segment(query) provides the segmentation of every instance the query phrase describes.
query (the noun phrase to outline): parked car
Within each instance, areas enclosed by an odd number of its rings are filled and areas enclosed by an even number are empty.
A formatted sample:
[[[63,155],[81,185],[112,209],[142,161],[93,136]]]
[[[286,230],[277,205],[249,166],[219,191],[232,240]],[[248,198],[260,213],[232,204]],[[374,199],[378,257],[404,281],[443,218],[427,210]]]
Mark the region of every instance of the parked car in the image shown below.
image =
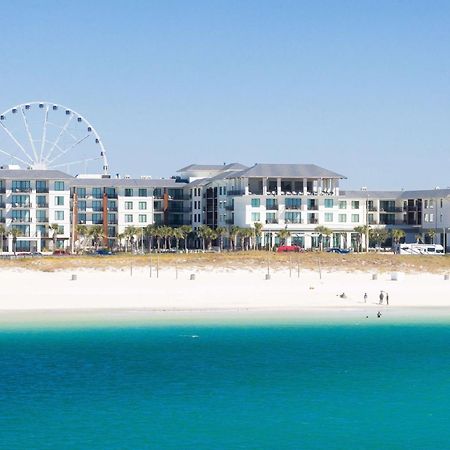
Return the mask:
[[[100,255],[112,255],[112,252],[109,250],[105,248],[101,248],[101,249],[96,250],[95,254]]]
[[[300,247],[296,245],[292,245],[288,246],[286,245],[282,245],[284,246],[279,246],[276,251],[279,252],[300,252],[304,250]]]
[[[350,249],[343,249],[336,247],[332,247],[328,249],[327,248],[327,252],[331,253],[346,254],[351,253],[352,250]]]

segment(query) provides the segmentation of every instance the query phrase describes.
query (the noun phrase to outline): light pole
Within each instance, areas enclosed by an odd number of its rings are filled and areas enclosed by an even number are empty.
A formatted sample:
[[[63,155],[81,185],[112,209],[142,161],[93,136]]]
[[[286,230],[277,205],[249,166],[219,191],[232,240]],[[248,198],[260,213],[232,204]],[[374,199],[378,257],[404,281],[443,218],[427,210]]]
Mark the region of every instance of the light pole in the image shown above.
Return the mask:
[[[369,194],[367,190],[366,206],[366,220],[365,235],[366,253],[368,253],[369,249],[369,219],[368,221],[369,215],[368,211],[369,207]]]

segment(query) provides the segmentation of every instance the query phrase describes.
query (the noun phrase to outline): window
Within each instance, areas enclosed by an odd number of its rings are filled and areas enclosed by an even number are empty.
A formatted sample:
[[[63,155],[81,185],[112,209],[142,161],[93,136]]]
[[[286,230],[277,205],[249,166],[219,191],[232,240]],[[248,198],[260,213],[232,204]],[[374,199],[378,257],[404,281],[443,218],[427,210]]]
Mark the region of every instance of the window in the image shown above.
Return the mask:
[[[31,190],[31,186],[30,181],[25,181],[13,180],[12,183],[12,191],[15,192],[30,192]]]
[[[100,200],[93,200],[92,203],[92,207],[93,211],[102,211],[102,201]]]
[[[424,220],[425,222],[429,222],[429,217],[428,213],[425,213],[424,216]]]
[[[333,222],[333,214],[331,213],[325,213],[324,216],[324,221],[327,222]]]
[[[101,224],[103,223],[102,214],[97,213],[93,213],[92,216],[92,223],[95,224]]]
[[[30,207],[30,196],[28,195],[12,195],[11,200],[11,204],[14,206]]]
[[[47,222],[46,211],[44,210],[36,210],[36,218],[37,222]]]
[[[80,187],[75,189],[75,193],[76,193],[78,198],[85,198],[86,196],[86,188],[82,188]]]
[[[432,213],[430,213],[429,218],[430,218],[430,222],[433,222],[434,220],[434,214]]]
[[[252,213],[251,214],[251,220],[254,222],[260,221],[260,213],[258,212],[254,212]]]
[[[64,220],[64,211],[55,211],[55,220]]]
[[[78,214],[78,223],[81,224],[85,224],[86,222],[86,214],[82,213],[83,214]]]
[[[286,198],[285,201],[285,205],[286,209],[300,209],[301,207],[301,199],[299,198]]]
[[[147,221],[147,215],[145,214],[139,214],[139,223],[146,223]]]
[[[133,215],[131,214],[126,214],[125,217],[125,222],[128,223],[133,222]]]
[[[440,208],[444,207],[443,206],[443,199],[440,199]]]
[[[434,203],[433,199],[430,199],[429,202],[429,207],[430,209],[434,208]]]
[[[36,183],[36,192],[39,193],[44,193],[48,192],[47,182],[43,180],[37,180]]]
[[[112,224],[116,223],[116,214],[112,213],[108,213],[107,218],[108,224]]]
[[[325,199],[324,202],[324,207],[327,208],[332,208],[333,206],[333,199]]]
[[[352,201],[351,204],[351,208],[354,209],[359,209],[359,203],[361,202],[357,201]]]
[[[354,224],[355,223],[359,222],[359,214],[352,214],[351,216],[351,220]]]
[[[220,185],[219,190],[219,195],[223,195],[222,185],[221,187]]]
[[[146,210],[147,208],[147,202],[139,202],[139,210]]]
[[[64,234],[64,227],[63,225],[59,225],[58,228],[57,234]]]
[[[266,209],[269,210],[278,210],[278,204],[277,199],[266,199]]]
[[[301,214],[300,212],[288,211],[289,212],[285,212],[285,222],[288,223],[301,223]]]
[[[260,207],[260,199],[258,198],[254,198],[252,199],[251,200],[251,206],[254,207]]]
[[[86,201],[84,200],[80,200],[78,203],[78,210],[85,211],[86,209]]]
[[[132,210],[133,208],[133,202],[127,201],[125,203],[125,209],[128,210]]]
[[[276,213],[266,213],[266,223],[270,224],[274,224],[278,223],[278,222],[276,218]]]
[[[125,196],[128,197],[132,197],[133,195],[133,189],[131,188],[126,188],[125,191]]]
[[[55,206],[63,206],[64,204],[64,196],[56,196],[55,199]]]
[[[108,200],[107,205],[107,209],[111,211],[117,211],[117,205],[115,200]]]
[[[37,195],[36,198],[37,207],[47,207],[47,205],[46,196],[41,196]]]
[[[346,223],[347,221],[347,215],[345,214],[339,214],[338,217],[338,221],[341,223]]]
[[[139,188],[138,192],[138,196],[141,197],[147,197],[147,189],[145,188]]]
[[[100,188],[92,188],[92,196],[95,198],[102,198],[102,189]]]
[[[64,186],[64,182],[62,181],[55,181],[54,184],[54,190],[57,191],[64,191],[65,187]]]
[[[347,209],[347,201],[339,201],[339,209]]]

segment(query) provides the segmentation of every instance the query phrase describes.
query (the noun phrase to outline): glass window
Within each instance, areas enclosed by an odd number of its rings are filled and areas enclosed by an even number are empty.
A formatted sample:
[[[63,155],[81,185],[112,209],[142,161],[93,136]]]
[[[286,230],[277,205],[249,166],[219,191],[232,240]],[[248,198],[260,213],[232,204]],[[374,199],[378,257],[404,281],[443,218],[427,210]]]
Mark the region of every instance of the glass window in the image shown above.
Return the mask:
[[[254,207],[260,207],[260,199],[258,198],[252,198],[251,201],[251,206]]]
[[[359,214],[352,214],[351,217],[353,223],[355,223],[359,222]]]
[[[147,208],[147,202],[139,202],[139,209],[142,210],[146,210]]]
[[[64,220],[64,211],[55,211],[55,220]]]
[[[37,222],[47,222],[46,211],[44,210],[36,210],[36,218]]]
[[[64,196],[55,196],[55,205],[58,206],[63,206],[64,204]]]
[[[80,213],[82,214],[78,214],[78,223],[81,224],[85,224],[86,222],[86,214],[84,213]]]
[[[92,223],[95,224],[101,224],[103,223],[102,214],[97,213],[93,213],[92,216]]]
[[[139,223],[146,223],[147,221],[147,215],[145,214],[139,214]]]
[[[276,218],[276,213],[266,213],[266,223],[271,224],[279,223],[278,222]]]
[[[112,213],[108,213],[107,217],[108,223],[108,224],[112,224],[116,223],[116,214]]]
[[[334,205],[333,199],[325,199],[324,202],[324,207],[327,208],[333,208],[333,203]]]
[[[125,189],[124,193],[126,197],[132,197],[133,195],[133,189],[131,188],[125,188]]]
[[[57,191],[63,191],[65,189],[64,182],[62,181],[55,181],[54,184],[54,190]]]
[[[44,193],[48,192],[48,189],[47,182],[43,180],[37,180],[36,183],[36,192],[39,193]]]
[[[299,198],[286,198],[285,201],[285,205],[286,209],[300,209],[301,207],[301,199]]]
[[[351,204],[352,209],[359,209],[359,205],[361,203],[358,201],[352,201]]]
[[[93,200],[92,203],[92,207],[93,211],[102,211],[103,209],[102,205],[102,201],[100,200]]]
[[[57,234],[64,234],[64,225],[60,225],[58,226],[58,230]]]
[[[105,192],[108,198],[115,198],[117,197],[116,193],[115,188],[109,187],[107,188],[105,188]]]
[[[339,201],[339,209],[347,209],[347,201],[341,201],[343,200]]]
[[[266,199],[266,209],[271,210],[278,210],[278,203],[277,199]]]
[[[333,222],[333,214],[331,213],[325,213],[324,216],[324,221],[327,222]]]
[[[37,207],[45,207],[49,206],[47,204],[46,196],[41,196],[37,195],[36,198]]]
[[[86,204],[87,206],[86,200],[81,200],[79,201],[78,202],[78,210],[80,210],[85,211],[86,209]]]
[[[255,212],[251,213],[251,219],[253,222],[258,221],[260,221],[260,213],[258,212]]]
[[[102,198],[102,188],[92,188],[92,196],[95,198]]]
[[[128,210],[132,210],[133,208],[133,202],[127,201],[125,203],[125,209]]]
[[[75,193],[76,192],[78,198],[85,198],[86,196],[86,188],[80,187],[79,187],[75,189]]]
[[[340,223],[344,223],[347,222],[347,215],[345,214],[339,214],[338,216],[338,220]]]
[[[125,217],[125,222],[128,223],[133,222],[133,215],[131,214],[126,214]]]
[[[145,188],[139,188],[138,192],[138,196],[141,197],[147,197],[147,189]]]
[[[15,192],[30,192],[31,190],[31,186],[30,181],[26,181],[14,180],[12,182],[12,191]]]
[[[285,222],[288,223],[301,223],[301,213],[299,212],[290,211],[285,213]]]

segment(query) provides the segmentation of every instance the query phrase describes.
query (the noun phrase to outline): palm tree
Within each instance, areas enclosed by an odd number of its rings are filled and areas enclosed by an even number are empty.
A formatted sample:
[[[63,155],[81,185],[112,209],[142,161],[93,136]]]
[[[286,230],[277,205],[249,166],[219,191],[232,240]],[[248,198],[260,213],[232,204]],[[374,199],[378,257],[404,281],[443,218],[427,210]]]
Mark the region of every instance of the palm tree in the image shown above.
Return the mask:
[[[391,236],[394,243],[398,246],[398,244],[401,242],[399,241],[405,237],[405,233],[403,230],[399,229],[393,229],[391,232]]]
[[[353,230],[357,235],[357,251],[359,252],[363,249],[361,248],[362,242],[362,235],[367,236],[367,234],[369,230],[369,226],[367,225],[359,225],[361,226],[356,226]],[[367,239],[365,244],[366,248],[366,252],[368,249],[369,243]]]
[[[237,244],[237,236],[238,238],[240,228],[238,226],[234,225],[232,225],[229,230],[229,235],[233,250],[236,250]]]
[[[4,248],[3,241],[4,241],[4,237],[6,234],[6,227],[2,224],[0,224],[0,252],[3,252]]]
[[[434,244],[434,240],[436,235],[436,231],[433,229],[429,229],[431,230],[428,230],[426,234],[427,234],[428,238],[430,239],[432,244]]]
[[[17,228],[14,227],[9,230],[9,233],[12,237],[13,249],[14,255],[16,255],[17,243],[17,239],[20,235],[21,237],[21,231]]]
[[[324,226],[320,225],[315,228],[315,232],[319,234],[319,242],[320,250],[323,251],[323,236],[326,236],[327,238],[332,235],[332,230]]]
[[[133,248],[136,241],[136,237],[139,233],[139,229],[137,227],[131,226],[127,226],[124,231],[124,233],[126,241],[126,252],[128,249],[128,244],[130,244],[130,248],[133,252]]]
[[[160,232],[164,242],[164,247],[167,251],[168,248],[170,248],[170,242],[171,238],[173,235],[173,230],[171,227],[167,226],[163,225],[165,226],[160,227]]]
[[[150,253],[153,247],[153,240],[155,236],[156,238],[157,232],[157,228],[154,224],[150,224],[145,227],[143,231],[144,236],[148,239],[148,249],[149,253]]]
[[[255,246],[256,249],[256,245],[259,249],[261,245],[261,239],[263,228],[263,224],[259,222],[255,222],[254,225]]]
[[[192,228],[188,225],[182,225],[179,229],[181,232],[183,236],[182,238],[184,242],[184,248],[186,252],[187,250],[187,242],[189,234],[192,232]]]
[[[161,249],[161,240],[163,237],[163,231],[161,226],[156,226],[154,231],[154,235],[156,239],[157,245],[157,252],[159,253]]]
[[[57,250],[56,249],[57,237],[59,229],[59,225],[55,223],[54,223],[50,225],[49,228],[54,233],[52,233],[53,251]]]
[[[125,238],[125,234],[124,233],[120,233],[117,235],[117,239],[119,250],[120,251],[122,251],[122,242]]]
[[[206,249],[206,242],[210,234],[210,227],[206,225],[203,225],[199,227],[198,231],[198,235],[202,241],[202,246],[204,252]]]
[[[179,228],[174,228],[172,232],[172,235],[175,239],[176,245],[176,249],[178,253],[179,247],[179,241],[184,238],[184,234],[182,230]]]
[[[92,245],[94,246],[95,250],[98,250],[99,244],[99,243],[104,236],[103,227],[100,225],[93,225],[88,227],[88,234],[91,239]]]
[[[286,245],[287,239],[290,237],[291,233],[287,228],[280,230],[277,234],[277,235],[280,240],[281,245]]]
[[[218,226],[215,231],[216,234],[219,240],[219,250],[222,251],[223,249],[223,241],[224,235],[225,237],[227,233],[227,229],[224,227]]]
[[[381,247],[384,242],[386,241],[389,236],[389,233],[386,229],[382,228],[375,228],[370,230],[370,237],[374,240],[376,244]]]
[[[77,226],[76,224],[76,232],[80,239],[81,238],[82,238],[83,246],[84,248],[86,243],[86,238],[88,234],[88,230],[86,225],[82,224],[78,224]],[[80,241],[79,239],[78,248],[80,245]]]

